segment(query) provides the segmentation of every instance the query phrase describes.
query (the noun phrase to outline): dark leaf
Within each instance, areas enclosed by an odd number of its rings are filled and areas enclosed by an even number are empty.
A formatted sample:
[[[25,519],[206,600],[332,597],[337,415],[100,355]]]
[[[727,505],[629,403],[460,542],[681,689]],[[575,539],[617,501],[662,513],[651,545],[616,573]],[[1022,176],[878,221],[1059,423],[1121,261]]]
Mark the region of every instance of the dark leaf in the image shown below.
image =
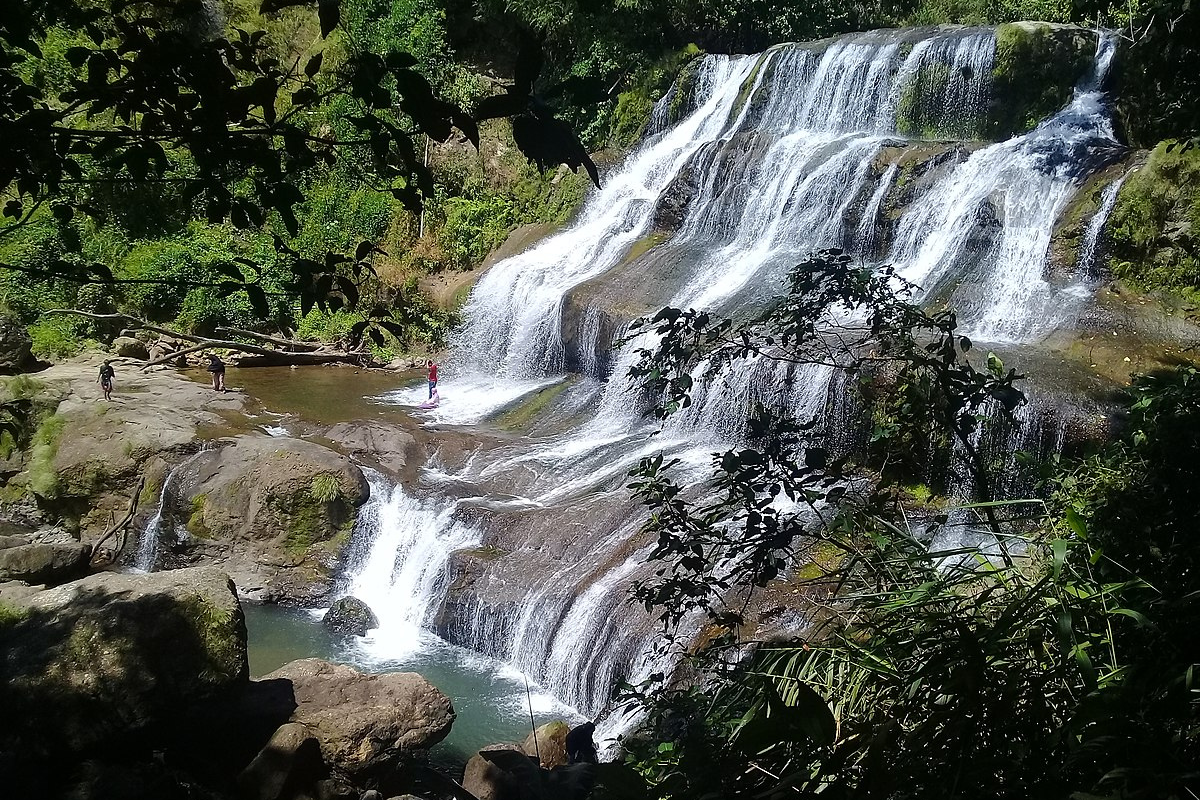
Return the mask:
[[[318,0],[318,14],[321,27],[322,37],[326,38],[340,22],[340,0]]]
[[[323,53],[319,52],[308,60],[305,66],[304,71],[307,76],[311,78],[315,76],[320,70],[323,59]]]

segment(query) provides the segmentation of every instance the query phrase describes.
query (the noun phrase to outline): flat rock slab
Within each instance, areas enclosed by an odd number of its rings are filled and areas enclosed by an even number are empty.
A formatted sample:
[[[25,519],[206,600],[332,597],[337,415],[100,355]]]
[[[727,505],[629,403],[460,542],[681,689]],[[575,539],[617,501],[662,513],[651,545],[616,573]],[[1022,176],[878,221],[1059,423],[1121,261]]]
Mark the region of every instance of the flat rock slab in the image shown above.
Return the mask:
[[[316,659],[305,659],[289,663],[262,679],[266,681],[284,679],[290,681],[296,706],[290,721],[306,724],[320,742],[323,756],[330,767],[352,775],[368,772],[413,751],[426,750],[441,741],[450,731],[455,715],[450,699],[421,676],[413,673],[363,674],[352,668]]]
[[[401,428],[376,422],[350,422],[336,424],[324,432],[323,436],[352,456],[370,461],[395,477],[404,471],[416,449],[416,440],[414,436]]]

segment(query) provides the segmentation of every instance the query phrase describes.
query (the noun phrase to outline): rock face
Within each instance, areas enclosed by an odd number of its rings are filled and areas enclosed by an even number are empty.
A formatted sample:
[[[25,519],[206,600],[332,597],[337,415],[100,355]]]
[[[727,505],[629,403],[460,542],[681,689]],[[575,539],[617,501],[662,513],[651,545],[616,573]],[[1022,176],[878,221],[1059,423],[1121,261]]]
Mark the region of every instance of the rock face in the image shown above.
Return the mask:
[[[31,340],[29,334],[19,320],[9,314],[0,314],[0,374],[9,374],[18,372],[31,361]]]
[[[77,543],[73,544],[25,544],[0,548],[0,580],[17,580],[32,584],[42,584],[54,586],[83,577],[87,574],[92,550],[90,544]]]
[[[303,600],[318,600],[328,589],[327,581],[352,530],[357,507],[369,497],[369,486],[361,470],[343,456],[321,445],[297,439],[250,434],[235,438],[227,446],[200,453],[179,484],[179,494],[171,499],[174,518],[184,524],[190,536],[175,546],[173,554],[164,557],[167,564],[184,564],[194,561],[220,564],[242,586],[274,588],[268,593]]]
[[[334,425],[324,433],[324,437],[340,446],[342,450],[358,459],[367,461],[395,477],[400,475],[412,460],[416,447],[416,440],[411,434],[399,428],[376,422],[353,422]]]
[[[50,590],[0,596],[5,613],[0,618],[0,703],[7,721],[0,728],[0,773],[5,758],[79,755],[127,742],[130,738],[176,722],[179,709],[229,695],[248,682],[245,621],[230,579],[214,569],[201,568],[141,575],[102,573]]]
[[[306,724],[318,740],[325,763],[331,768],[350,776],[358,776],[382,769],[417,751],[426,750],[439,742],[449,733],[455,714],[450,700],[421,676],[413,673],[363,674],[349,667],[314,659],[305,659],[290,663],[265,677],[263,681],[283,679],[290,681],[296,706],[290,721]]]
[[[357,598],[348,596],[337,600],[322,619],[323,625],[338,633],[350,635],[364,636],[371,629],[378,627],[378,619],[366,603]]]
[[[113,341],[113,350],[119,356],[125,358],[131,358],[145,360],[149,360],[149,351],[146,345],[142,342],[135,338],[127,336],[122,336]]]

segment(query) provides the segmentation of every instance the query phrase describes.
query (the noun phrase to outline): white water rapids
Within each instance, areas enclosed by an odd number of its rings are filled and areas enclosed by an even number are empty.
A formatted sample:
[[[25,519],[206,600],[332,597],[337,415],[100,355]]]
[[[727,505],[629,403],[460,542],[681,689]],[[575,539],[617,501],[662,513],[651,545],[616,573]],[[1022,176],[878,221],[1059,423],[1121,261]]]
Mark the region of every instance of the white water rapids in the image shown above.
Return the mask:
[[[364,646],[386,657],[419,644],[422,629],[509,663],[584,716],[604,715],[618,685],[670,667],[651,617],[625,602],[630,582],[646,574],[642,517],[625,488],[627,471],[642,457],[666,451],[697,478],[708,469],[709,454],[739,439],[752,398],[786,408],[799,419],[818,417],[830,437],[847,427],[845,389],[830,369],[753,362],[697,389],[694,406],[658,432],[623,379],[633,353],[608,354],[612,336],[645,306],[671,305],[727,312],[760,308],[779,294],[789,269],[812,250],[837,246],[871,262],[887,261],[923,289],[925,300],[951,302],[973,339],[1001,343],[1031,342],[1071,320],[1090,292],[1087,284],[1058,285],[1046,276],[1047,249],[1055,222],[1084,179],[1101,164],[1093,153],[1115,143],[1101,89],[1113,48],[1111,37],[1100,36],[1094,72],[1082,80],[1070,105],[1026,134],[1001,143],[945,144],[943,163],[898,213],[886,199],[907,177],[895,157],[915,144],[897,132],[897,118],[912,78],[927,64],[946,65],[950,78],[936,104],[941,136],[975,130],[987,101],[995,39],[991,30],[963,29],[934,33],[874,32],[840,39],[820,47],[783,46],[754,57],[707,56],[696,70],[692,110],[672,126],[661,106],[654,115],[658,129],[589,198],[573,225],[489,269],[470,295],[441,383],[443,403],[424,415],[429,425],[483,425],[539,392],[556,393],[541,426],[467,453],[437,453],[415,486],[391,487],[372,477],[375,499],[361,517],[343,591],[364,599],[380,615],[383,626]],[[656,212],[682,183],[691,188],[676,230],[635,259],[629,256],[655,229]],[[424,386],[392,393],[382,401],[416,406],[425,396]]]

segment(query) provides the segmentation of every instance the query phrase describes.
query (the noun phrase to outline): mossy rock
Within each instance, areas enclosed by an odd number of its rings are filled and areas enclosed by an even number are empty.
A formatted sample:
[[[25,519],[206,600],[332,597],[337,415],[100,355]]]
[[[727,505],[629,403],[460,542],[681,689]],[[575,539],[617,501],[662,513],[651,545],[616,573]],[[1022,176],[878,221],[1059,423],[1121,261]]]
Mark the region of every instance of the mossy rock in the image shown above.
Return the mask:
[[[1185,149],[1174,142],[1161,142],[1151,153],[1144,166],[1130,175],[1122,186],[1107,226],[1110,249],[1109,267],[1114,275],[1141,291],[1164,291],[1194,303],[1200,301],[1200,198],[1200,148]]]
[[[1078,27],[1035,22],[1014,22],[997,27],[995,56],[993,62],[991,98],[983,132],[987,138],[998,141],[1032,130],[1041,121],[1059,111],[1071,99],[1074,88],[1093,66],[1097,35]]]

